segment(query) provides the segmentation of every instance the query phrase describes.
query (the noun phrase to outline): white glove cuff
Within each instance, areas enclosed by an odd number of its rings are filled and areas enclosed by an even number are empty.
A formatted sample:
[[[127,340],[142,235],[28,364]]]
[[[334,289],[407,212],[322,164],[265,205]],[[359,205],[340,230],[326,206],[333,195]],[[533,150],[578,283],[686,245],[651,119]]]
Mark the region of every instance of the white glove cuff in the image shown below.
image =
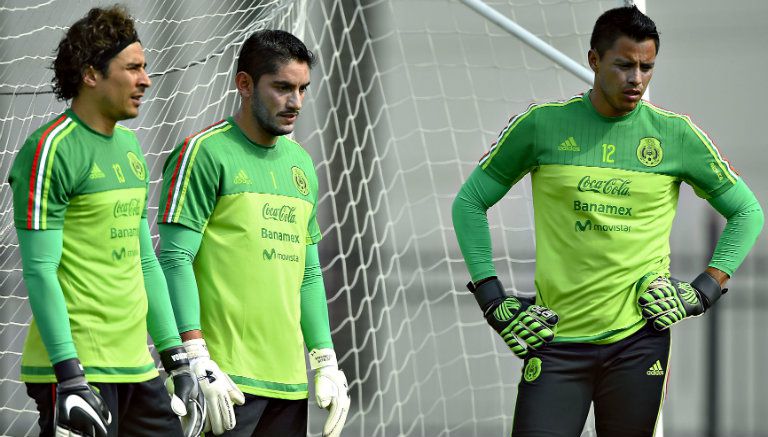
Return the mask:
[[[322,368],[331,366],[334,368],[338,368],[337,358],[334,350],[329,348],[322,349],[313,349],[309,354],[310,369],[315,370]]]
[[[204,339],[199,338],[185,341],[182,344],[187,352],[187,356],[190,361],[200,358],[211,358],[209,353]]]

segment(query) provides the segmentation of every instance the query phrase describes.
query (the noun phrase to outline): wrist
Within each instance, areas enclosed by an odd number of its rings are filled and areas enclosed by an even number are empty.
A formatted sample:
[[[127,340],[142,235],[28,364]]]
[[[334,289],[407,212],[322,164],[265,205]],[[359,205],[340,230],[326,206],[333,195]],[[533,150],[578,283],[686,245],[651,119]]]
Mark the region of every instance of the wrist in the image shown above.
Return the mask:
[[[65,360],[53,364],[53,367],[57,382],[61,384],[76,378],[82,378],[84,382],[85,375],[84,370],[78,358],[73,358]]]
[[[703,272],[696,277],[690,284],[698,293],[702,301],[705,310],[709,309],[720,297],[729,290],[721,288],[719,281],[707,272]]]
[[[210,355],[207,349],[207,346],[203,338],[196,338],[194,339],[187,340],[182,343],[182,345],[186,351],[187,357],[190,361],[202,358],[210,358]]]
[[[487,315],[489,309],[495,307],[497,303],[507,297],[506,293],[500,281],[495,275],[481,280],[474,284],[471,282],[467,284],[467,287],[474,296],[483,313]]]
[[[310,369],[315,370],[320,370],[326,368],[338,369],[338,363],[334,349],[324,348],[322,349],[313,349],[309,354]]]
[[[184,346],[176,346],[164,350],[159,353],[162,364],[165,370],[169,372],[178,368],[189,364],[188,355]]]

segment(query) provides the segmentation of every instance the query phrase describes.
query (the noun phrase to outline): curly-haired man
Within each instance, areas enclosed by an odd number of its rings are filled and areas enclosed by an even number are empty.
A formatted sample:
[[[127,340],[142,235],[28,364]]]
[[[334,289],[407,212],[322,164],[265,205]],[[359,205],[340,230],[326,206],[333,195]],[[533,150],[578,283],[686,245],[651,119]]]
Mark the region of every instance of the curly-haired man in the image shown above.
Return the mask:
[[[26,141],[15,159],[9,178],[13,193],[14,218],[33,318],[24,347],[21,365],[21,378],[38,407],[41,436],[184,435],[177,416],[194,416],[197,388],[178,334],[165,280],[153,251],[146,215],[148,172],[136,135],[116,122],[137,116],[143,92],[150,86],[143,50],[131,17],[118,5],[106,9],[92,8],[85,17],[74,23],[60,42],[54,63],[54,91],[59,100],[71,100],[70,108],[36,130]],[[171,399],[167,395],[146,344],[147,329],[151,335],[170,376]],[[199,432],[199,418],[186,426],[189,433]]]

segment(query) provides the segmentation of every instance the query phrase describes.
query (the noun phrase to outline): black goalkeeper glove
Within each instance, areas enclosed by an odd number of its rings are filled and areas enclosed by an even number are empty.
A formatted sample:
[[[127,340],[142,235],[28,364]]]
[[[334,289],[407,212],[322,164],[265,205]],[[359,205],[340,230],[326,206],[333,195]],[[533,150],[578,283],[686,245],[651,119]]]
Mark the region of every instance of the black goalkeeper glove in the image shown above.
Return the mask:
[[[639,294],[638,301],[644,318],[652,322],[655,329],[660,331],[664,330],[686,318],[699,316],[712,306],[728,289],[721,289],[719,284],[713,277],[706,273],[702,273],[690,283],[680,281],[674,278],[667,278],[664,274],[656,273],[649,273],[638,282],[637,287]]]
[[[555,336],[559,316],[552,310],[542,306],[534,305],[534,299],[507,296],[500,281],[495,277],[491,277],[475,285],[471,282],[467,284],[468,289],[473,293],[484,314],[487,321],[502,338],[514,354],[521,358],[525,357],[530,349],[536,349],[553,340]]]
[[[206,415],[206,404],[195,375],[191,371],[186,351],[183,346],[169,348],[160,352],[161,361],[168,375],[165,382],[166,388],[171,398],[171,408],[180,418],[185,437],[197,437],[202,433]]]
[[[77,436],[98,437],[107,437],[107,426],[111,423],[111,414],[105,402],[96,389],[87,383],[83,369],[78,358],[73,358],[54,364],[54,370],[58,383],[56,389],[57,394],[54,417],[56,437],[73,437]]]

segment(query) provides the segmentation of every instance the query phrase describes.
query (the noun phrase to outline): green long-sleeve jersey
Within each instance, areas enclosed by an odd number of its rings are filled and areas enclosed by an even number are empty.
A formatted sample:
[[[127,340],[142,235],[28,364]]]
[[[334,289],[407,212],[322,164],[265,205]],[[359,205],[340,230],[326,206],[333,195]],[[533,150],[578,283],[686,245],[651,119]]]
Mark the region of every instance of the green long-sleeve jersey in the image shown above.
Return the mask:
[[[531,174],[535,225],[537,302],[553,309],[560,315],[557,341],[613,342],[630,335],[644,323],[636,302],[635,284],[647,271],[669,272],[669,238],[681,181],[690,184],[699,196],[708,200],[724,215],[732,217],[710,265],[731,275],[754,243],[762,225],[762,212],[754,196],[705,134],[686,117],[643,102],[626,116],[611,118],[600,115],[590,103],[587,92],[567,101],[533,105],[525,112],[512,118],[461,191],[454,205],[454,223],[459,243],[474,281],[494,275],[485,210],[499,200],[509,188],[527,173]],[[467,203],[478,206],[475,210],[464,208]]]
[[[304,348],[305,340],[308,347],[332,347],[323,284],[318,281],[317,242],[322,238],[316,218],[318,182],[310,156],[298,143],[281,136],[273,147],[252,143],[230,117],[188,138],[172,152],[165,164],[159,220],[161,231],[161,263],[167,277],[180,332],[202,329],[211,356],[244,392],[272,398],[301,399],[308,395]],[[312,333],[306,337],[302,330],[311,326]]]
[[[52,363],[78,357],[90,382],[142,382],[158,375],[146,342],[148,329],[160,350],[181,344],[162,272],[152,249],[146,215],[148,174],[140,146],[133,132],[118,125],[111,137],[92,130],[71,111],[67,111],[35,131],[26,141],[15,158],[9,178],[13,193],[14,214],[33,319],[26,338],[21,363],[21,380],[31,382],[55,382]]]

